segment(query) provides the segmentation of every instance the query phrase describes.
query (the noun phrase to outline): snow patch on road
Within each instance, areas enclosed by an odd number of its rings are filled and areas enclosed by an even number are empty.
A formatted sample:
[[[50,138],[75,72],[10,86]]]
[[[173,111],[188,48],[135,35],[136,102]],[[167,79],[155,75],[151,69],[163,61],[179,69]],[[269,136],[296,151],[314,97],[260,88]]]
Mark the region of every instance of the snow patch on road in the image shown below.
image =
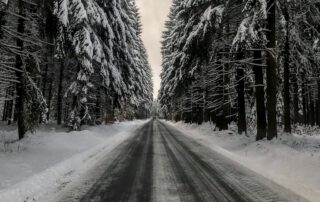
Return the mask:
[[[173,126],[189,137],[190,137],[233,160],[271,180],[287,188],[311,201],[320,202],[320,176],[319,172],[320,164],[320,134],[312,134],[314,135],[300,133],[291,135],[283,134],[277,139],[272,141],[262,141],[256,142],[254,136],[239,135],[231,130],[225,131],[213,131],[214,126],[208,123],[199,126],[195,124],[191,125],[180,122],[177,123],[165,122]]]
[[[29,134],[28,137],[20,142],[12,143],[6,146],[4,142],[1,142],[0,151],[0,201],[13,202],[36,201],[43,196],[53,191],[57,191],[65,186],[71,181],[90,168],[118,145],[133,134],[134,130],[140,127],[148,121],[137,121],[127,122],[106,126],[90,127],[83,131],[67,133],[58,128],[50,127],[52,128],[44,127],[34,134]],[[14,131],[8,132],[2,131],[1,138],[7,142],[15,135]]]

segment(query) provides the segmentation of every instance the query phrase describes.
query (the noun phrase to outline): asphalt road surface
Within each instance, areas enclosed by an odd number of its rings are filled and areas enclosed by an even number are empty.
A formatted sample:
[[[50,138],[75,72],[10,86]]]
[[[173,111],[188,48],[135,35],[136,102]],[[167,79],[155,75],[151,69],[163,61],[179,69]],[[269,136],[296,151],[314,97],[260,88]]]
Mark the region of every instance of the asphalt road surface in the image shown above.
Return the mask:
[[[211,202],[219,202],[230,201],[234,202],[283,201],[293,202],[298,201],[307,201],[292,192],[249,170],[239,164],[204,146],[185,136],[171,126],[157,120],[152,120],[141,128],[135,132],[133,136],[120,145],[109,155],[76,183],[66,189],[55,201],[68,202],[78,201],[87,202],[116,202],[121,201],[144,202],[154,201]]]

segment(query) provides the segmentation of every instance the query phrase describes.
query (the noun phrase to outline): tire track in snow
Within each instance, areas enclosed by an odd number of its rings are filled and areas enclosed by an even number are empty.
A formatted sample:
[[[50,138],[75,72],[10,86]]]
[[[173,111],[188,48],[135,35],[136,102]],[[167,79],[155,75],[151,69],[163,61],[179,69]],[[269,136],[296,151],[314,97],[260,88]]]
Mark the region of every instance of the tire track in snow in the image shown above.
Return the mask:
[[[150,201],[152,196],[152,169],[153,159],[152,122],[149,122],[138,131],[137,134],[123,143],[112,152],[111,157],[106,158],[105,160],[94,169],[89,172],[85,178],[71,188],[61,196],[60,202],[71,202],[80,201],[84,202],[119,201],[137,201],[141,202]]]
[[[114,202],[123,201],[142,202],[157,201],[210,202],[245,202],[272,201],[279,202],[283,201],[298,202],[306,201],[293,193],[280,186],[245,168],[239,164],[208,148],[185,136],[181,133],[168,125],[156,120],[157,121],[151,121],[141,128],[134,136],[123,143],[113,151],[111,156],[107,157],[94,169],[87,173],[88,178],[82,181],[82,185],[78,185],[80,189],[70,189],[61,201],[66,202],[78,201],[89,202]]]
[[[259,201],[264,201],[266,202],[275,201],[279,202],[284,201],[292,202],[297,201],[302,202],[306,200],[284,188],[257,174],[252,171],[245,168],[239,164],[228,159],[220,154],[205,147],[185,136],[178,131],[161,122],[159,122],[160,130],[163,131],[163,137],[166,138],[174,152],[181,164],[189,164],[183,167],[193,170],[189,176],[193,182],[199,185],[200,194],[202,192],[203,201],[250,201],[254,202]]]

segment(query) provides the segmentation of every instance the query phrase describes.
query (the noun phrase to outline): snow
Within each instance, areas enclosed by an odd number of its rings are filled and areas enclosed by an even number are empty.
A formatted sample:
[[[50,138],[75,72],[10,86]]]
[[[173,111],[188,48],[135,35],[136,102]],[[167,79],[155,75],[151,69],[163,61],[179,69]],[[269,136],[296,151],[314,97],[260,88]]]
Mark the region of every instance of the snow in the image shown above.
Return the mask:
[[[107,4],[98,2],[93,0],[61,0],[55,4],[54,12],[59,22],[59,27],[57,39],[57,57],[62,58],[66,56],[63,48],[67,42],[71,44],[71,48],[74,55],[80,64],[77,78],[74,82],[70,83],[66,95],[73,94],[79,96],[84,106],[88,105],[87,101],[94,86],[88,83],[92,76],[99,74],[102,76],[103,83],[105,87],[109,87],[111,92],[115,92],[118,96],[120,100],[118,104],[122,106],[122,101],[127,99],[126,95],[132,95],[131,103],[136,107],[141,107],[146,103],[151,104],[153,95],[150,68],[144,46],[140,35],[142,30],[141,29],[138,12],[134,2],[119,0],[111,1]],[[131,84],[135,84],[136,88],[130,88]],[[77,113],[74,120],[79,120]]]
[[[317,48],[319,44],[319,38],[316,38],[314,41],[313,49],[317,49]]]
[[[320,133],[316,131],[314,132],[306,132],[304,128],[300,127],[295,134],[290,135],[286,134],[282,134],[277,140],[269,141],[262,141],[256,142],[254,136],[239,135],[234,132],[236,128],[226,131],[217,131],[213,132],[214,126],[208,123],[201,125],[190,125],[180,122],[176,123],[166,122],[178,129],[184,134],[194,139],[200,143],[222,154],[231,159],[287,188],[311,201],[320,201],[320,177],[319,173],[320,163]]]
[[[4,4],[8,4],[8,0],[2,0],[0,1]]]
[[[203,17],[206,21],[211,21],[214,15],[214,17],[216,17],[215,27],[218,28],[219,28],[220,25],[222,21],[222,18],[224,10],[225,9],[223,5],[218,5],[220,6],[213,7],[211,6],[204,12]]]
[[[62,128],[58,128],[53,125],[44,127],[34,134],[30,134],[20,142],[15,142],[16,131],[1,125],[0,137],[0,201],[13,202],[32,201],[36,201],[43,196],[72,181],[79,173],[84,172],[89,169],[118,145],[133,134],[133,131],[143,125],[148,120],[140,121],[125,122],[107,126],[89,127],[81,132],[64,132]]]
[[[236,49],[238,49],[239,44],[247,43],[247,46],[250,47],[259,40],[258,32],[255,29],[256,24],[255,23],[250,16],[246,18],[245,17],[239,26],[237,33],[233,41],[232,45],[235,46]]]

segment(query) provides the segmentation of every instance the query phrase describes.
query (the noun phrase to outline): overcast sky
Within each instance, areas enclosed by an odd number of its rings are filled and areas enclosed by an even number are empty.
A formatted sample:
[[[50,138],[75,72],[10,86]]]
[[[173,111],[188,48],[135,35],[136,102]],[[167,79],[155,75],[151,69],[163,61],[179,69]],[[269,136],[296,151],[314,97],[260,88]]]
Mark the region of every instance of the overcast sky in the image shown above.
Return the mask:
[[[142,18],[143,31],[142,35],[149,57],[149,61],[151,65],[153,73],[154,89],[154,97],[156,98],[158,94],[158,91],[160,87],[160,83],[161,63],[161,51],[160,53],[161,44],[160,44],[162,32],[164,28],[164,23],[167,18],[171,4],[171,0],[136,0],[137,4],[140,9],[140,13]]]

